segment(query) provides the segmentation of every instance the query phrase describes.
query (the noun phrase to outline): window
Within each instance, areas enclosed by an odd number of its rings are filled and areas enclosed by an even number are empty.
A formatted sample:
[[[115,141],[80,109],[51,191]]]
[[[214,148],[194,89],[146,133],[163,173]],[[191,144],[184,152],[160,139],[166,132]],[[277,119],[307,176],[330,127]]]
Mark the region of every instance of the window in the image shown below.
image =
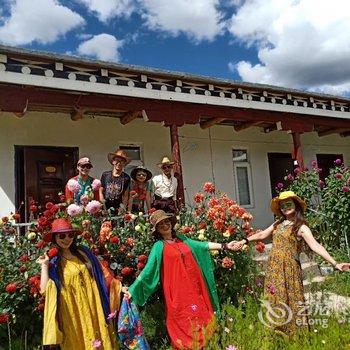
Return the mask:
[[[131,171],[135,168],[139,166],[144,164],[143,161],[141,145],[139,144],[129,144],[123,143],[125,144],[119,144],[119,149],[121,149],[125,151],[130,159],[131,159],[131,162],[125,167],[124,171],[128,174],[130,175]]]
[[[238,204],[247,207],[253,207],[252,186],[251,174],[250,167],[247,150],[241,150],[233,149],[233,160],[235,183],[235,187],[237,198]]]

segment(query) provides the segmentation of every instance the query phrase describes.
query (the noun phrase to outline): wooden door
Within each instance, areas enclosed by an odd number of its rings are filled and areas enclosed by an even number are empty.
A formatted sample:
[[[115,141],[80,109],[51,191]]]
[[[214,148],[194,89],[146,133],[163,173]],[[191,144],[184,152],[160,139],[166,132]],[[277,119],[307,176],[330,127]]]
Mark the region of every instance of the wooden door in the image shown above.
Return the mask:
[[[30,200],[36,200],[42,207],[49,201],[54,203],[59,201],[58,193],[64,190],[65,185],[68,180],[76,174],[76,166],[78,155],[78,148],[52,147],[44,147],[24,146],[22,149],[22,155],[16,158],[23,159],[23,172],[16,173],[17,177],[23,177],[16,181],[18,185],[24,187],[16,190],[18,194],[22,193],[23,199],[17,197],[17,201],[24,202],[24,216],[27,221],[28,218],[28,211]],[[19,163],[17,167],[21,168]]]
[[[292,157],[290,153],[268,153],[268,158],[270,177],[271,192],[273,197],[277,196],[276,185],[280,182],[284,182],[284,177],[289,173],[293,173],[294,168],[293,161]]]
[[[341,154],[316,154],[317,163],[318,167],[322,169],[319,175],[320,179],[324,181],[327,176],[329,175],[330,171],[330,169],[335,167],[335,163],[334,163],[336,159],[340,159],[343,163],[343,155]]]

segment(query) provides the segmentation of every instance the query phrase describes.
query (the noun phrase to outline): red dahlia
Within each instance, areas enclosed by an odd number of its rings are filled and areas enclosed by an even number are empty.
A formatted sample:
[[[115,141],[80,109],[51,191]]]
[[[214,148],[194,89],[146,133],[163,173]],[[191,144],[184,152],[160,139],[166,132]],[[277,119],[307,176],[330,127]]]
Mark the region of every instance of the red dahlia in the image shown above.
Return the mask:
[[[57,256],[58,252],[59,252],[58,248],[54,247],[50,249],[47,254],[48,254],[49,258],[53,258],[53,257]]]
[[[0,313],[0,324],[4,324],[9,322],[10,318],[10,315],[6,313]]]
[[[11,283],[7,285],[5,289],[6,291],[6,292],[10,293],[14,293],[17,289],[17,284],[15,283]]]

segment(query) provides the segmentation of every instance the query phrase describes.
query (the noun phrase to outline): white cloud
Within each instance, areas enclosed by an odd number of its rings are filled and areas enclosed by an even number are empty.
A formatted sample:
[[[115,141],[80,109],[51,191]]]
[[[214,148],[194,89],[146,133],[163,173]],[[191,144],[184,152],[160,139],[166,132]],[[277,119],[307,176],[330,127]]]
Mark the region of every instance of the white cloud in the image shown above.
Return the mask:
[[[100,21],[105,22],[113,17],[130,16],[135,9],[135,0],[75,0],[82,3],[92,12],[97,15]]]
[[[248,45],[256,45],[258,52],[259,63],[255,64],[245,61],[238,62],[235,66],[242,79],[247,81],[311,89],[319,91],[335,93],[343,93],[350,90],[350,1],[346,0],[321,1],[317,0],[251,0],[244,3],[233,16],[228,29],[235,37]]]
[[[96,35],[80,44],[77,51],[80,55],[83,55],[95,57],[101,60],[108,61],[118,61],[120,57],[118,50],[123,46],[123,40],[118,40],[113,36],[109,34],[103,33],[102,34]]]
[[[10,0],[10,16],[2,19],[2,25],[0,28],[0,42],[11,45],[18,45],[29,44],[35,41],[45,44],[55,42],[59,37],[64,35],[72,29],[85,24],[84,19],[78,14],[66,7],[61,5],[57,0]]]
[[[178,36],[181,32],[196,41],[205,40],[213,40],[221,31],[223,27],[222,18],[222,13],[218,10],[219,0],[139,0],[142,7],[142,17],[145,19],[147,27],[152,30],[161,30],[169,33],[174,36]]]

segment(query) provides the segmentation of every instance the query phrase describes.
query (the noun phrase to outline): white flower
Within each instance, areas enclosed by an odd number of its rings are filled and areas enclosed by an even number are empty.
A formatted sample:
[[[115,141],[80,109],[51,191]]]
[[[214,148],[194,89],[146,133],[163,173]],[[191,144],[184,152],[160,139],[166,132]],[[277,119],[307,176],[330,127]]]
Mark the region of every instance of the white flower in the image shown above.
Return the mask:
[[[224,331],[227,333],[231,332],[230,331],[230,329],[226,327],[225,326]]]
[[[34,240],[36,237],[36,233],[32,231],[28,233],[27,238],[30,240]]]
[[[206,229],[201,229],[197,232],[200,234],[203,234],[204,236],[205,230]]]
[[[198,237],[199,240],[205,240],[205,238],[204,234],[199,234]]]
[[[69,216],[74,217],[82,213],[83,211],[83,207],[81,206],[79,206],[73,203],[74,204],[70,204],[67,208],[67,212]]]
[[[139,212],[138,215],[139,217],[143,217],[144,213],[143,212]]]
[[[142,232],[142,229],[141,224],[140,226],[139,224],[135,226],[135,231],[140,232]]]
[[[230,233],[227,229],[223,234],[223,235],[225,238],[229,238],[230,237]]]

